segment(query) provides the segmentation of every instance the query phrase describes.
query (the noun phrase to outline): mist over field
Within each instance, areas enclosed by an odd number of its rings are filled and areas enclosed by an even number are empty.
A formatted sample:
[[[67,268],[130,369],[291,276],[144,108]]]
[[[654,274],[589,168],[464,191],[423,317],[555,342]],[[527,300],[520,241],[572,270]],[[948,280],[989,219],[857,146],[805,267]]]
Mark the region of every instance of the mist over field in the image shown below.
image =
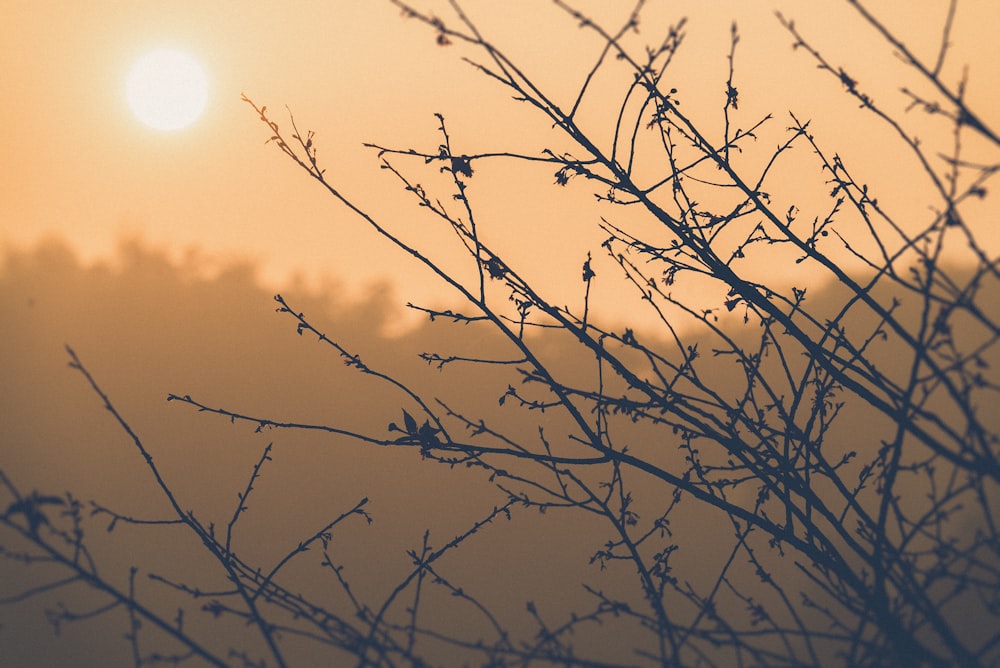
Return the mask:
[[[28,250],[8,251],[0,271],[0,429],[4,436],[0,468],[22,492],[64,493],[140,519],[167,519],[171,512],[137,450],[68,361],[69,344],[143,442],[183,508],[223,530],[266,445],[274,445],[234,536],[234,552],[265,567],[277,563],[299,542],[365,497],[372,524],[357,517],[336,527],[330,547],[357,595],[382,601],[412,564],[405,551],[420,548],[426,530],[429,544],[439,548],[506,500],[481,470],[426,461],[413,447],[383,447],[320,431],[265,428],[209,414],[166,399],[172,393],[241,414],[283,422],[331,426],[381,437],[414,404],[397,389],[358,372],[308,332],[300,336],[290,315],[276,313],[273,295],[258,283],[251,263],[237,263],[209,272],[195,260],[175,261],[142,242],[124,243],[112,262],[84,266],[67,245],[53,241]],[[325,291],[289,286],[283,297],[315,326],[374,369],[387,372],[455,409],[530,441],[542,424],[547,438],[559,443],[571,430],[557,413],[525,410],[497,401],[518,378],[511,368],[449,363],[441,370],[417,357],[422,352],[501,359],[511,354],[503,342],[475,331],[476,325],[431,321],[402,334],[384,333],[405,299],[376,285],[362,301],[343,301],[332,283]],[[590,559],[610,537],[605,527],[585,513],[515,509],[511,518],[489,524],[436,567],[440,575],[489,604],[511,629],[529,639],[536,631],[523,611],[530,601],[552,623],[594,601],[581,584],[643,606],[628,563],[601,567]],[[126,613],[62,624],[57,638],[44,613],[64,602],[77,614],[101,605],[101,598],[79,586],[54,592],[22,606],[0,606],[0,645],[6,665],[108,665],[128,662]],[[167,611],[184,600],[149,573],[208,591],[225,581],[199,553],[198,540],[179,526],[135,526],[120,522],[108,534],[109,516],[90,517],[85,527],[105,577],[125,584],[130,566],[138,566],[137,590]],[[669,525],[679,547],[672,562],[677,578],[704,586],[724,561],[733,530],[722,514],[697,503],[682,504]],[[859,452],[863,462],[894,427],[848,405],[825,448]],[[668,470],[683,464],[676,434],[623,420],[614,424],[616,436],[636,452]],[[348,605],[316,551],[299,555],[284,575],[289,589],[304,591],[334,608]],[[594,624],[592,636],[577,638],[580,649],[609,661],[623,660],[650,641],[633,628]],[[428,591],[426,611],[455,633],[489,634],[489,625],[466,601]],[[554,335],[540,347],[565,378],[584,385],[596,378],[592,361]],[[0,565],[6,592],[52,581],[55,571],[5,559]],[[635,510],[643,517],[655,516],[670,499],[663,486],[627,471],[636,492]],[[204,624],[209,642],[244,646],[245,629],[192,615],[186,624]],[[722,380],[732,373],[734,393],[741,380],[723,357],[705,371]],[[291,654],[312,661],[325,654],[305,642]],[[967,631],[977,635],[975,605],[969,603]],[[875,354],[892,373],[891,349]],[[748,563],[729,573],[756,578]],[[780,568],[793,569],[793,558],[775,558]]]
[[[85,267],[63,243],[51,242],[30,250],[8,253],[0,270],[0,296],[5,317],[0,323],[0,418],[5,441],[0,467],[21,491],[72,492],[76,498],[144,519],[167,518],[170,510],[138,452],[79,374],[68,367],[70,345],[148,449],[183,507],[224,527],[266,444],[273,443],[272,457],[254,491],[236,538],[240,556],[275,563],[301,540],[366,496],[373,524],[355,520],[336,533],[333,547],[357,593],[384,597],[410,564],[404,550],[418,548],[427,529],[432,544],[440,546],[505,500],[481,472],[426,462],[411,448],[385,448],[330,434],[264,429],[205,414],[165,399],[172,392],[247,414],[289,422],[323,424],[380,435],[412,404],[401,393],[358,373],[309,335],[297,336],[294,320],[276,313],[273,295],[258,284],[252,265],[234,263],[209,278],[197,263],[174,263],[157,250],[137,242],[125,243],[114,261]],[[376,285],[362,302],[344,303],[332,285],[327,292],[287,289],[286,300],[371,367],[390,372],[485,415],[517,414],[497,406],[507,381],[485,377],[481,370],[451,365],[440,371],[417,358],[420,351],[441,350],[450,354],[504,354],[500,343],[469,334],[472,328],[437,322],[391,338],[383,334],[402,301]],[[548,611],[558,615],[582,595],[577,580],[590,572],[598,583],[609,579],[586,562],[603,539],[578,520],[521,511],[510,521],[492,525],[445,562],[447,572],[469,589],[484,591],[518,617],[528,600],[548,601]],[[39,602],[20,608],[0,607],[3,652],[19,665],[43,665],[47,662],[98,665],[128,661],[124,613],[117,628],[106,619],[66,624],[55,639]],[[123,582],[131,565],[140,565],[140,587],[167,602],[174,593],[144,579],[149,571],[202,583],[196,540],[177,527],[134,527],[119,523],[112,534],[102,536],[108,518],[93,518],[88,536],[100,542],[108,576]],[[32,575],[45,582],[48,571],[0,561],[5,581],[27,589]],[[302,583],[315,587],[320,558],[310,554],[300,557]],[[50,607],[66,597],[62,592],[45,599]],[[531,434],[530,421],[523,426],[509,431]],[[95,600],[80,588],[81,601]],[[454,623],[468,623],[466,611]]]

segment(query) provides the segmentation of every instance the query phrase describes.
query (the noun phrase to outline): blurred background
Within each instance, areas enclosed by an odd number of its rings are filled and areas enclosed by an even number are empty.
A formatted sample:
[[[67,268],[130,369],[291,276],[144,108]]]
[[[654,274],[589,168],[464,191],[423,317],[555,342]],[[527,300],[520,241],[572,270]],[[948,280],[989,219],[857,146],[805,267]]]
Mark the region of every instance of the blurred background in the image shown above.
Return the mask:
[[[473,55],[460,44],[438,45],[434,34],[388,2],[172,3],[98,1],[86,3],[5,3],[0,27],[0,116],[5,136],[0,175],[0,466],[25,492],[35,488],[162,516],[167,510],[138,454],[68,363],[64,345],[71,345],[145,442],[187,506],[225,523],[264,445],[275,442],[274,462],[261,484],[259,505],[246,518],[247,536],[269,531],[274,541],[246,541],[264,562],[364,496],[371,496],[376,523],[345,528],[343,556],[363,587],[377,591],[409,564],[402,550],[416,547],[427,527],[441,544],[502,499],[475,472],[446,471],[409,452],[368,448],[347,439],[233,425],[164,401],[171,391],[250,414],[377,431],[400,419],[401,398],[357,375],[275,312],[271,296],[279,291],[349,349],[424,388],[462,388],[472,410],[492,412],[505,385],[464,368],[438,372],[415,357],[425,349],[456,353],[470,346],[468,333],[426,322],[404,305],[461,306],[428,272],[362,223],[264,141],[270,135],[240,94],[266,106],[284,130],[292,112],[300,129],[312,129],[327,176],[348,198],[399,234],[451,262],[453,239],[425,218],[364,142],[434,152],[440,140],[435,112],[444,114],[456,153],[507,151],[535,155],[567,146],[548,124],[461,59]],[[668,27],[687,16],[687,37],[670,72],[686,112],[721,129],[731,23],[740,26],[736,62],[740,126],[748,127],[770,112],[775,118],[758,140],[765,153],[781,142],[789,111],[814,122],[813,130],[900,219],[924,220],[929,214],[919,171],[897,160],[900,150],[792,41],[773,14],[780,10],[832,60],[943,153],[951,150],[949,133],[926,122],[897,89],[914,81],[901,62],[847,4],[799,0],[693,2],[650,2],[634,41],[660,42]],[[501,160],[477,164],[469,187],[484,235],[520,272],[543,285],[554,302],[581,303],[580,264],[604,239],[596,225],[607,212],[578,180],[557,188],[552,167]],[[471,19],[561,103],[569,105],[600,50],[601,42],[548,2],[463,2]],[[162,45],[185,50],[201,62],[209,77],[210,98],[205,114],[189,128],[164,134],[132,118],[123,94],[127,68],[144,52]],[[0,663],[7,665],[108,665],[129,660],[121,626],[69,625],[55,641],[40,604],[0,608]],[[943,79],[956,83],[968,64],[967,102],[997,124],[1000,45],[995,37],[1000,7],[981,0],[959,3]],[[584,559],[601,543],[585,526],[539,516],[521,524],[535,554],[579,553],[580,562],[539,561],[508,595],[513,610],[535,595],[570,607],[574,596],[560,587],[595,574]],[[884,0],[871,6],[916,53],[933,62],[947,12],[947,2]],[[525,556],[501,526],[453,568],[474,583],[500,577]],[[112,566],[176,564],[169,531],[150,540],[121,527],[131,548],[102,554]],[[612,269],[598,263],[595,296],[608,323],[632,324],[634,304],[618,298]],[[582,123],[605,135],[622,80],[599,80],[581,113]],[[798,179],[825,190],[818,167],[788,169],[785,197],[804,209],[813,195],[798,189]],[[580,2],[579,9],[614,27],[628,15],[618,3]],[[3,592],[17,591],[27,570],[0,563]],[[446,3],[427,3],[446,23],[455,20]],[[477,351],[494,351],[489,338],[474,341]],[[996,225],[981,239],[996,246]]]

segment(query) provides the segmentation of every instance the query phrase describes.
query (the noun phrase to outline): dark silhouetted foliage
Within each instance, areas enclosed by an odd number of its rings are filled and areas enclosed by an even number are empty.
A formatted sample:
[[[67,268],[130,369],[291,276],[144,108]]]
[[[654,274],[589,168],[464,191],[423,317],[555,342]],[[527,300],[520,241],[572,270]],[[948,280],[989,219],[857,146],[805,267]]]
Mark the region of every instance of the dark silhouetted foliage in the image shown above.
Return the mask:
[[[411,476],[428,466],[475,476],[486,497],[452,492],[441,512],[466,523],[444,541],[428,531],[407,553],[409,566],[376,596],[361,595],[343,561],[353,544],[336,538],[353,522],[372,522],[367,496],[325,513],[329,518],[269,562],[248,560],[242,545],[268,539],[239,533],[260,486],[268,481],[272,445],[264,447],[225,524],[211,523],[181,503],[149,448],[84,361],[69,349],[71,362],[144,459],[169,507],[162,520],[192,532],[207,564],[194,581],[147,573],[196,611],[244,627],[231,641],[137,596],[137,570],[123,583],[101,572],[85,541],[88,513],[113,526],[151,521],[46,492],[26,493],[2,477],[8,500],[2,526],[28,546],[4,557],[59,565],[63,579],[5,599],[10,604],[70,583],[84,582],[106,600],[86,613],[53,612],[55,626],[120,608],[128,611],[134,664],[290,665],[322,655],[335,665],[756,665],[997,665],[1000,661],[1000,535],[995,524],[1000,478],[996,381],[998,264],[985,238],[996,219],[981,212],[1000,162],[965,159],[966,145],[995,158],[1000,140],[964,98],[965,79],[953,86],[942,76],[951,22],[945,25],[935,65],[928,65],[893,34],[892,26],[853,1],[857,22],[897,53],[926,94],[905,94],[953,137],[950,153],[932,151],[865,87],[863,74],[835,66],[790,19],[779,16],[798,58],[812,59],[819,73],[803,85],[835,87],[884,131],[869,141],[919,170],[906,195],[926,202],[924,218],[898,217],[826,138],[794,114],[753,118],[737,74],[739,31],[732,26],[728,74],[704,84],[719,94],[714,116],[689,115],[684,89],[671,83],[670,68],[683,49],[686,24],[646,25],[641,1],[619,26],[605,27],[559,0],[569,25],[598,40],[596,59],[565,75],[580,83],[571,100],[552,95],[454,2],[446,18],[391,0],[443,47],[455,51],[559,135],[539,154],[458,151],[443,114],[427,150],[373,145],[382,166],[414,200],[422,225],[446,225],[463,254],[421,242],[410,221],[385,220],[367,212],[363,197],[342,191],[317,155],[318,138],[245,98],[267,127],[271,142],[363,223],[435,274],[462,302],[448,309],[414,305],[455,348],[421,352],[429,380],[374,364],[286,296],[275,296],[278,317],[364,379],[383,384],[384,423],[357,426],[333,404],[323,423],[217,402],[193,392],[169,395],[172,403],[277,437],[302,431],[417,455]],[[579,293],[571,298],[549,290],[540,272],[492,241],[490,212],[477,208],[476,189],[497,161],[519,164],[519,176],[594,201],[603,241],[573,265]],[[507,601],[505,592],[548,568],[573,572],[584,561],[590,570],[573,587],[537,588],[538,597]],[[634,321],[618,322],[606,309],[634,301]],[[608,128],[579,120],[594,108],[604,112]],[[292,568],[312,556],[313,580]],[[476,551],[492,531],[504,534],[489,550]],[[563,549],[545,549],[546,533]],[[516,200],[518,183],[501,184]],[[536,532],[539,512],[551,522]]]

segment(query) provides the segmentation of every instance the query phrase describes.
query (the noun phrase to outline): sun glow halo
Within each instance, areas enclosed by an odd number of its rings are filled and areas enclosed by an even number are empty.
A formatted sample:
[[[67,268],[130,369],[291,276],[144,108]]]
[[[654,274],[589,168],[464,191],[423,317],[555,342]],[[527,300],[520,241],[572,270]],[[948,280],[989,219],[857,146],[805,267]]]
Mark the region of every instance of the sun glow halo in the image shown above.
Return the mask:
[[[200,116],[206,106],[208,94],[208,83],[204,71],[198,62],[188,54],[173,49],[158,49],[143,56],[131,67],[126,82],[126,95],[130,108],[138,119],[148,126],[161,131],[178,130],[191,124]]]

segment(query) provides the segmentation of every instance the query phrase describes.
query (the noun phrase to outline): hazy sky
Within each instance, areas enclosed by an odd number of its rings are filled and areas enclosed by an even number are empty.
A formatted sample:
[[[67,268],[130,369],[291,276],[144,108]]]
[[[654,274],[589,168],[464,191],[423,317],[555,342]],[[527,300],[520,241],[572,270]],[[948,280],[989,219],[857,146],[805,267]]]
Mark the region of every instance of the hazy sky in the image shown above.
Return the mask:
[[[294,325],[274,314],[270,295],[294,276],[338,282],[362,300],[351,303],[335,290],[296,290],[288,297],[371,361],[441,379],[414,355],[428,345],[484,342],[425,325],[391,341],[379,336],[404,302],[436,294],[428,274],[353,217],[265,141],[269,135],[239,94],[266,105],[284,127],[288,104],[302,129],[315,129],[320,160],[343,193],[408,239],[438,239],[363,141],[433,151],[439,142],[434,112],[444,113],[457,152],[512,150],[535,154],[561,145],[549,126],[461,61],[461,45],[438,46],[432,32],[381,0],[273,2],[18,2],[0,0],[0,118],[5,136],[0,158],[0,251],[14,249],[0,275],[0,378],[15,380],[0,385],[0,432],[10,439],[1,465],[31,487],[74,488],[84,499],[100,491],[105,501],[150,500],[148,473],[79,377],[66,368],[63,343],[72,343],[144,436],[191,507],[229,507],[266,439],[277,438],[281,458],[270,502],[291,503],[284,491],[308,476],[309,513],[342,507],[379,483],[380,535],[417,542],[424,524],[402,533],[399,508],[431,518],[448,537],[453,517],[435,511],[453,489],[429,474],[411,474],[417,458],[367,449],[219,424],[163,400],[167,392],[188,393],[232,408],[277,411],[275,416],[316,422],[356,419],[377,430],[398,417],[398,402],[356,384],[339,359],[294,334]],[[857,180],[882,185],[877,197],[904,218],[928,216],[925,183],[900,158],[900,144],[872,134],[878,125],[801,51],[772,15],[778,9],[892,112],[906,107],[898,86],[916,84],[892,53],[842,0],[650,0],[638,39],[658,43],[670,24],[687,15],[687,37],[671,73],[686,111],[718,125],[725,94],[730,24],[737,19],[741,35],[736,62],[742,127],[771,112],[776,119],[758,142],[768,152],[784,138],[788,109],[813,120],[817,138],[851,162]],[[586,183],[555,187],[551,168],[501,162],[477,165],[469,187],[485,236],[528,276],[580,291],[580,262],[604,240],[596,225],[608,210],[595,204]],[[544,0],[470,0],[464,4],[487,36],[514,55],[560,101],[570,101],[602,45]],[[125,76],[138,57],[159,46],[184,50],[203,65],[210,83],[205,114],[187,129],[166,133],[146,127],[131,115],[125,96]],[[969,63],[968,101],[995,127],[999,125],[1000,5],[994,0],[961,0],[944,79],[953,84]],[[948,3],[943,0],[871,0],[870,5],[922,58],[933,63]],[[578,4],[615,24],[626,14],[628,3],[592,0]],[[458,386],[497,411],[495,388],[463,375]],[[601,133],[601,119],[617,109],[597,95],[580,117]],[[814,183],[822,177],[815,165],[788,180],[779,202],[797,201],[797,177]],[[0,611],[48,639],[52,633],[38,619],[11,608]],[[980,240],[997,246],[995,216],[969,216],[993,226]],[[446,1],[417,1],[451,22]],[[220,278],[191,280],[190,273],[228,267]],[[925,139],[949,151],[948,128]],[[287,531],[306,532],[316,518],[304,517]],[[903,118],[908,127],[924,128],[920,111]],[[119,242],[130,237],[144,240],[115,255]],[[21,649],[30,657],[37,642],[25,634]],[[369,290],[377,281],[396,287],[394,294]],[[92,265],[114,257],[119,272]],[[614,298],[615,282],[595,287]],[[559,537],[541,523],[538,535]]]
[[[433,34],[385,2],[297,2],[293,3],[161,2],[14,3],[7,0],[0,23],[0,118],[6,134],[0,159],[0,240],[22,246],[56,234],[88,257],[108,256],[124,234],[167,245],[174,256],[195,247],[209,258],[247,257],[258,263],[265,276],[277,281],[297,272],[362,284],[387,275],[419,293],[424,277],[264,143],[267,133],[240,98],[241,91],[271,108],[280,123],[287,103],[302,126],[316,130],[320,156],[333,178],[359,204],[404,227],[414,211],[362,141],[432,150],[438,143],[434,111],[446,114],[455,144],[465,151],[517,148],[534,153],[553,143],[546,124],[460,62],[461,46],[437,47]],[[895,151],[892,147],[865,146],[858,133],[867,122],[828,77],[821,77],[805,54],[790,50],[791,39],[772,16],[775,8],[796,19],[803,33],[878,94],[877,100],[899,108],[898,64],[886,46],[871,50],[872,34],[845,3],[793,0],[650,3],[641,39],[659,41],[667,24],[688,15],[688,37],[675,66],[677,81],[688,110],[721,108],[730,21],[738,19],[742,36],[737,56],[737,80],[746,125],[769,111],[779,116],[766,145],[776,145],[791,108],[826,130],[846,122],[852,130],[829,137],[845,152]],[[593,231],[600,213],[581,192],[553,188],[548,166],[511,192],[513,174],[502,164],[476,181],[473,195],[489,208],[488,228],[516,244],[526,231],[537,236],[539,248],[518,250],[529,263],[551,255],[552,243],[573,250],[567,265],[575,276],[582,255],[601,240]],[[526,58],[527,68],[568,100],[600,46],[546,2],[470,2],[468,11],[499,44]],[[145,127],[132,116],[125,101],[124,82],[129,66],[144,53],[160,45],[185,50],[202,63],[209,77],[210,96],[206,113],[188,129],[165,133]],[[1000,77],[1000,53],[994,33],[1000,10],[991,0],[964,0],[959,6],[948,78],[953,82],[963,63],[972,65],[968,96],[984,113],[996,115],[995,83]],[[927,60],[932,62],[948,3],[883,1],[870,3]],[[624,16],[626,3],[582,2],[603,17]],[[452,17],[445,2],[421,2],[449,21]],[[893,171],[875,163],[869,181]],[[566,222],[584,219],[567,233]]]

